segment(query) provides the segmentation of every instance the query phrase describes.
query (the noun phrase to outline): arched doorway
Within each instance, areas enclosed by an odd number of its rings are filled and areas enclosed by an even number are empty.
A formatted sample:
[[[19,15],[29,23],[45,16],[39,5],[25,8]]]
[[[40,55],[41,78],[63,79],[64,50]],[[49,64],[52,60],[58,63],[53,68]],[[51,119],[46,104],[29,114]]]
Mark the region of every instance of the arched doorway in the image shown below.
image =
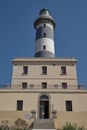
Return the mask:
[[[40,96],[39,103],[39,118],[42,119],[48,119],[49,117],[49,97],[46,95],[44,94]]]

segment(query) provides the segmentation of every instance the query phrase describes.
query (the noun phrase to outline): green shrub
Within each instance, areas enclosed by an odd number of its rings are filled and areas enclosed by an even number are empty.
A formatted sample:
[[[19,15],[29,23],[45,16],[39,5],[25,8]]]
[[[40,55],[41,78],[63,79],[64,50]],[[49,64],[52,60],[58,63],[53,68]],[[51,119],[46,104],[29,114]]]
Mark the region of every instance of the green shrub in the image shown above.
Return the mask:
[[[69,122],[68,124],[67,122],[65,126],[63,126],[63,130],[77,130],[77,125],[76,124],[72,124]]]
[[[72,124],[69,122],[70,123],[65,123],[67,124],[63,126],[62,130],[85,130],[85,128],[83,127],[77,127],[77,125],[76,124]]]

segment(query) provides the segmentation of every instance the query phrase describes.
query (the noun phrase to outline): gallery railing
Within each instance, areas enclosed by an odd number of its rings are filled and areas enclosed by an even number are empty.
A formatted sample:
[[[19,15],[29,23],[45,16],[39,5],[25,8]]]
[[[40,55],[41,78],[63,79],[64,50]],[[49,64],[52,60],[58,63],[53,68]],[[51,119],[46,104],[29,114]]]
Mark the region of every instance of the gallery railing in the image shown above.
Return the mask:
[[[38,84],[34,85],[32,84],[24,86],[23,86],[20,84],[6,85],[2,85],[1,83],[0,88],[1,89],[8,89],[21,90],[21,89],[26,90],[26,89],[31,90],[36,90],[47,89],[51,90],[49,89],[54,90],[58,89],[56,90],[60,89],[58,90],[65,89],[63,90],[67,89],[65,90],[69,89],[74,90],[80,90],[78,89],[83,90],[85,89],[86,91],[87,87],[86,85],[69,85],[65,86],[54,84],[53,86],[52,84],[44,85],[45,86]]]

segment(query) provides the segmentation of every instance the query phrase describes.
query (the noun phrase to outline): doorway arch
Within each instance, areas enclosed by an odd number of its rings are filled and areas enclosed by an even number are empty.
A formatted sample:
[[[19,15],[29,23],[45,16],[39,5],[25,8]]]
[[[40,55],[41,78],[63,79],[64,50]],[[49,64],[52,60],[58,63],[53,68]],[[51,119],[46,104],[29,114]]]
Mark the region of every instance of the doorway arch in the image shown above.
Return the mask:
[[[39,98],[39,118],[42,119],[49,119],[50,113],[50,106],[49,108],[50,104],[49,97],[47,94],[41,94]]]

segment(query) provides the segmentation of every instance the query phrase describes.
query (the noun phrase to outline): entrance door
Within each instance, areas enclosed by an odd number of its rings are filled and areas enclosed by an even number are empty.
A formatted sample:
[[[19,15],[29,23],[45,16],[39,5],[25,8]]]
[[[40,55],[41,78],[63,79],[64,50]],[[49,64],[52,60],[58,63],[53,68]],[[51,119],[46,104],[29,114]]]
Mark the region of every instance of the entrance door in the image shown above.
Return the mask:
[[[43,99],[41,97],[40,100],[40,118],[43,119],[48,119],[49,117],[49,101],[48,96],[46,94]],[[46,95],[47,97],[45,97]]]

